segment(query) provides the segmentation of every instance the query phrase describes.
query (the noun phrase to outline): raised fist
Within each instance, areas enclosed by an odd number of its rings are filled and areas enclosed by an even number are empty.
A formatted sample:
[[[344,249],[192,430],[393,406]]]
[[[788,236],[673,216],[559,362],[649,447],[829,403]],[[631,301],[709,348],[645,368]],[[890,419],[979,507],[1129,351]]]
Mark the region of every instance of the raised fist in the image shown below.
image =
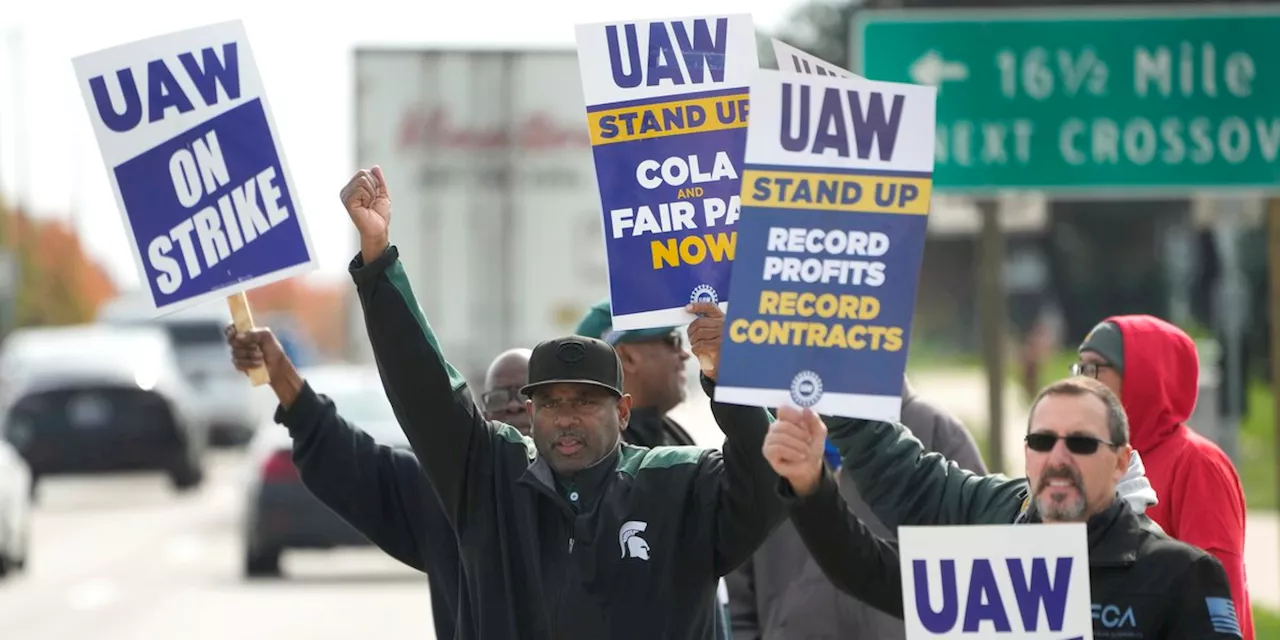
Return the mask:
[[[385,178],[380,167],[375,165],[371,170],[359,170],[341,191],[341,199],[361,238],[361,250],[366,262],[378,257],[388,244],[391,201]]]

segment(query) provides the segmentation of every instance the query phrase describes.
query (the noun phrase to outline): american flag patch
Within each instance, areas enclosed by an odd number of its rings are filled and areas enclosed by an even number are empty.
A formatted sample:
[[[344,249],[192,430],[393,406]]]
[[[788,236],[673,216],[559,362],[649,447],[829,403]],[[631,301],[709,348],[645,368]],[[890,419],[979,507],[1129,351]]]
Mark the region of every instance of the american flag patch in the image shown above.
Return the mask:
[[[1243,637],[1238,621],[1235,606],[1231,599],[1215,597],[1207,597],[1205,600],[1213,630],[1218,633],[1234,635],[1238,637]]]

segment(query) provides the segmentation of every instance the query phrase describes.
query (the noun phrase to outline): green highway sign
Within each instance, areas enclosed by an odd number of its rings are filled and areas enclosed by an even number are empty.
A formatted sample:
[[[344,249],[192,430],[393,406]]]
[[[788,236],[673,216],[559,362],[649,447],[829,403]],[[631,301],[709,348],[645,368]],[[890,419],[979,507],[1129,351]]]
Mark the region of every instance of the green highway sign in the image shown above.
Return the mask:
[[[1280,191],[1280,6],[1198,6],[1009,10],[936,9],[859,11],[854,20],[851,70],[870,79],[938,86],[935,189],[953,193],[988,194],[1008,190],[1041,191],[1056,195],[1180,195],[1208,191]]]

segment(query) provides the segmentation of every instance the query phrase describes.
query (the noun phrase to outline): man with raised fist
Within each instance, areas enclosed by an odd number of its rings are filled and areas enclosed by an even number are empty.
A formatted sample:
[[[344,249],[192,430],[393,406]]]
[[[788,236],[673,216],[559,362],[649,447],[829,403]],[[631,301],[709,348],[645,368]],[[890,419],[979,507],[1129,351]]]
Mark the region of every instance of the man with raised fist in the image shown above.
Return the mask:
[[[614,347],[594,337],[570,336],[541,342],[530,355],[528,381],[521,390],[532,425],[530,437],[480,414],[466,387],[466,380],[447,360],[410,287],[389,235],[392,200],[380,168],[359,171],[341,192],[342,201],[360,234],[361,252],[350,265],[384,387],[407,436],[458,534],[464,578],[458,638],[619,639],[712,639],[719,579],[747,559],[784,516],[774,474],[761,453],[770,418],[764,409],[711,402],[712,413],[727,438],[721,450],[682,446],[638,447],[620,441],[630,417],[632,397],[622,392],[622,366]],[[688,329],[695,354],[706,349],[696,321]],[[709,396],[714,397],[714,381],[704,375],[701,381]]]

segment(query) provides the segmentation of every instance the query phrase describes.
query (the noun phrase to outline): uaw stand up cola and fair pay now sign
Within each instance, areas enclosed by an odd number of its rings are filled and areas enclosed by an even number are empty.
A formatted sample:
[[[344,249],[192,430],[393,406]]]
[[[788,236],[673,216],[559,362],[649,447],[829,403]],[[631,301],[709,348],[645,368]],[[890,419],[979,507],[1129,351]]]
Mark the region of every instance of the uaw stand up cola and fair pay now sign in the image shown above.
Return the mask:
[[[753,24],[748,14],[578,25],[577,44],[591,140],[603,211],[608,274],[614,328],[624,330],[679,325],[694,319],[683,308],[692,301],[725,302],[736,239],[735,231],[740,209],[740,167],[746,142],[748,83],[758,65]]]
[[[1071,524],[900,527],[898,531],[901,555],[905,630],[908,640],[970,640],[976,638],[1010,640],[1093,640],[1086,526],[1082,523]]]
[[[750,84],[752,107],[742,182],[742,214],[715,399],[729,403],[804,406],[824,414],[884,420],[899,419],[904,370],[930,202],[936,95],[931,87],[759,69]]]
[[[145,286],[158,315],[222,297],[228,298],[237,327],[243,331],[253,327],[243,291],[313,270],[317,265],[261,81],[242,23],[235,21],[169,34],[81,56],[72,61]],[[265,381],[265,369],[253,377],[256,384]]]

